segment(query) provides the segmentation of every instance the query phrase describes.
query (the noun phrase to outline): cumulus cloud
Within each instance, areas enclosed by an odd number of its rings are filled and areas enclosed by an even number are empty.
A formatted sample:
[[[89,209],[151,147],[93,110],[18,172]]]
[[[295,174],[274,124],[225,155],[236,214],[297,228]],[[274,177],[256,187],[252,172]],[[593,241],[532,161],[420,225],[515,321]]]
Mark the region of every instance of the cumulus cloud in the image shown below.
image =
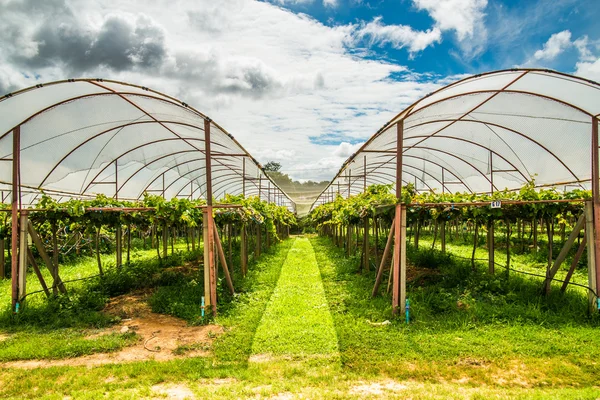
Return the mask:
[[[417,31],[406,25],[386,25],[382,24],[382,17],[376,17],[373,21],[361,24],[354,34],[357,39],[362,39],[367,38],[371,44],[383,45],[388,44],[398,49],[407,48],[411,54],[419,52],[436,43],[440,43],[442,39],[440,29],[434,28],[424,31]]]
[[[600,83],[600,56],[594,61],[582,61],[577,63],[576,66],[575,74],[595,81]]]
[[[98,27],[91,26],[80,20],[64,2],[55,1],[46,3],[43,10],[46,16],[37,26],[32,25],[25,29],[19,29],[20,19],[24,13],[35,11],[35,7],[29,2],[20,3],[21,7],[11,10],[13,15],[17,14],[15,19],[5,18],[3,30],[11,32],[11,38],[15,45],[6,45],[8,58],[18,64],[32,68],[36,68],[60,65],[75,73],[81,73],[102,65],[117,71],[137,68],[152,68],[160,65],[166,54],[163,30],[150,18],[141,14],[135,17],[127,15],[107,15]],[[26,51],[20,50],[22,45]]]
[[[423,10],[427,12],[435,22],[435,27],[432,29],[437,29],[443,32],[448,31],[454,31],[457,39],[462,49],[466,56],[472,57],[478,54],[484,49],[487,38],[487,31],[485,25],[485,10],[488,4],[488,0],[413,0],[414,6],[419,10]]]
[[[79,76],[100,77],[140,84],[177,97],[205,113],[234,135],[247,150],[263,163],[273,159],[281,162],[294,178],[318,180],[331,179],[351,149],[338,149],[339,142],[365,140],[386,121],[417,99],[439,87],[437,81],[414,79],[399,81],[389,76],[407,72],[407,67],[379,60],[362,58],[348,48],[348,42],[359,25],[327,26],[303,14],[296,14],[266,2],[235,0],[220,3],[217,8],[212,1],[156,0],[149,2],[140,0],[91,2],[87,0],[32,0],[4,2],[0,1],[0,14],[4,16],[0,29],[0,90],[7,92],[39,83]],[[333,135],[341,139],[333,143],[321,143],[310,138]]]
[[[472,38],[478,29],[481,29],[485,15],[484,11],[487,6],[487,0],[413,0],[415,7],[420,10],[426,10],[435,21],[438,28],[443,31],[451,30],[455,31],[459,41]]]
[[[363,144],[364,143],[360,143],[352,144],[347,142],[343,142],[338,145],[338,147],[333,151],[333,155],[337,157],[347,158],[349,157],[357,151]]]
[[[543,60],[548,61],[554,59],[566,49],[572,46],[571,39],[571,33],[568,29],[560,32],[553,34],[544,45],[542,49],[538,50],[534,53],[534,58],[537,60]]]

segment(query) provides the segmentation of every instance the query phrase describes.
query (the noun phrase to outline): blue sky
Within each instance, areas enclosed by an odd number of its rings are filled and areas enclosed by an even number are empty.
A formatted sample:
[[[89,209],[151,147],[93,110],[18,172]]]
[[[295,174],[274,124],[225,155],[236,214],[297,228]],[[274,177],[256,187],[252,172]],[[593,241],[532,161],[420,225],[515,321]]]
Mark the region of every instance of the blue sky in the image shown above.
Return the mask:
[[[482,20],[487,37],[484,47],[475,54],[465,54],[453,30],[443,31],[441,41],[412,56],[406,48],[399,48],[389,43],[369,47],[369,37],[360,44],[369,50],[371,57],[405,65],[412,70],[423,73],[433,73],[443,76],[467,73],[472,74],[524,65],[534,52],[539,50],[553,34],[567,30],[571,33],[573,40],[586,35],[597,44],[600,39],[600,0],[490,0],[481,2]],[[334,26],[365,22],[380,18],[383,25],[406,25],[418,31],[425,31],[435,26],[437,22],[426,9],[419,8],[411,0],[337,0],[334,7],[321,1],[307,1],[291,2],[274,0],[270,2],[298,14],[305,14],[319,21],[325,25]],[[575,71],[578,54],[575,47],[571,47],[553,60],[546,60],[530,66],[555,69],[567,72]],[[468,42],[476,42],[482,40],[483,33],[476,30]],[[466,1],[462,3],[477,3]]]
[[[239,140],[261,163],[277,160],[294,179],[330,180],[348,156],[390,119],[421,97],[457,79],[491,70],[519,67],[551,68],[600,82],[600,0],[269,0],[196,0],[0,0],[0,94],[54,80],[76,77],[104,77],[146,86],[179,98],[210,116]]]

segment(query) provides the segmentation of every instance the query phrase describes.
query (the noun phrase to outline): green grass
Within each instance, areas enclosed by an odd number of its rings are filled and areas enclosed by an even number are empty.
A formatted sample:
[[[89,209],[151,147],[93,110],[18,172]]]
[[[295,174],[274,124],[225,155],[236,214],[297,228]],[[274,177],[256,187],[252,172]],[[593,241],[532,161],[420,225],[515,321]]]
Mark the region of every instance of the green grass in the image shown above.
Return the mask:
[[[235,301],[221,308],[221,313],[216,319],[216,323],[223,325],[228,332],[222,336],[214,343],[214,353],[218,360],[224,362],[237,362],[245,366],[251,353],[254,335],[258,327],[266,307],[278,281],[281,270],[294,240],[288,239],[267,251],[258,260],[254,260],[250,266],[248,276],[244,279],[237,279],[237,292]]]
[[[62,330],[48,333],[32,332],[20,332],[12,335],[0,343],[0,361],[4,362],[8,361],[42,359],[58,359],[76,357],[97,353],[105,353],[118,351],[137,342],[139,337],[133,332],[121,334],[115,333],[104,335],[91,339],[85,337],[84,332],[72,330]]]
[[[310,241],[319,270],[310,258],[312,251],[305,239],[287,240],[271,249],[250,265],[248,278],[235,277],[237,294],[232,301],[222,305],[215,321],[224,327],[225,332],[213,345],[213,357],[189,358],[161,363],[152,361],[92,367],[58,367],[32,370],[0,369],[0,398],[38,398],[61,399],[67,396],[80,399],[113,398],[120,399],[161,397],[157,385],[164,389],[177,385],[199,398],[224,399],[255,398],[325,398],[329,399],[374,398],[456,399],[521,398],[594,399],[600,397],[598,385],[600,342],[597,333],[597,321],[575,313],[581,293],[568,293],[562,298],[539,299],[539,281],[514,276],[507,282],[478,271],[472,274],[470,266],[438,255],[416,255],[424,260],[429,257],[434,267],[423,271],[423,278],[409,285],[408,293],[413,305],[413,321],[407,327],[401,319],[391,319],[390,296],[370,297],[375,273],[357,274],[357,257],[348,259],[325,238],[312,237]],[[328,331],[327,340],[313,343],[312,339],[294,335],[289,325],[298,323],[304,333],[313,333],[313,324],[318,321]],[[328,351],[336,346],[340,355],[336,368],[311,357],[317,350]],[[267,353],[269,345],[293,357],[276,357],[259,362],[247,362],[254,350]],[[367,321],[380,322],[390,319],[391,325],[373,326]],[[165,293],[165,299],[175,298],[177,293]],[[266,343],[262,338],[273,337],[276,343]],[[167,287],[178,286],[173,279]],[[324,288],[319,290],[319,278]]]
[[[297,238],[290,250],[282,269],[278,283],[263,316],[255,336],[252,350],[254,354],[292,355],[296,356],[313,355],[338,355],[337,340],[329,308],[324,292],[320,274],[311,244],[306,238]]]
[[[402,319],[391,319],[390,296],[385,295],[371,300],[370,295],[374,280],[374,274],[357,275],[357,258],[345,259],[341,250],[334,248],[327,238],[312,238],[313,243],[338,336],[342,362],[345,369],[367,376],[385,375],[398,379],[415,379],[420,381],[439,382],[463,379],[474,384],[516,386],[521,378],[528,385],[541,387],[545,385],[582,387],[595,385],[600,368],[596,361],[600,355],[600,338],[597,334],[597,321],[565,314],[570,310],[568,300],[564,308],[553,309],[542,304],[546,301],[540,298],[537,284],[530,285],[513,277],[505,288],[495,288],[484,283],[497,280],[480,273],[470,274],[470,265],[452,264],[440,269],[424,286],[409,286],[407,296],[412,300],[413,318],[411,325],[405,325]],[[512,293],[508,302],[505,295],[524,286],[523,299]],[[387,319],[392,321],[391,325],[379,327],[370,325],[368,321],[380,322]],[[469,296],[467,288],[480,288]]]

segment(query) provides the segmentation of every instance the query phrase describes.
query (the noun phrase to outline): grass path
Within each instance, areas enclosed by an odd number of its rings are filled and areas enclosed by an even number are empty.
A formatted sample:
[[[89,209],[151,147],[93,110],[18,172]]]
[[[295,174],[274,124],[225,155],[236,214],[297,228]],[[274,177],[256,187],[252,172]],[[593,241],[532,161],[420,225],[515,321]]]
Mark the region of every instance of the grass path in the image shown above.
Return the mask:
[[[286,260],[282,268],[278,282],[255,335],[252,350],[253,355],[267,355],[300,357],[321,356],[328,358],[339,359],[339,354],[337,338],[314,251],[310,241],[305,238],[297,238],[289,252]]]

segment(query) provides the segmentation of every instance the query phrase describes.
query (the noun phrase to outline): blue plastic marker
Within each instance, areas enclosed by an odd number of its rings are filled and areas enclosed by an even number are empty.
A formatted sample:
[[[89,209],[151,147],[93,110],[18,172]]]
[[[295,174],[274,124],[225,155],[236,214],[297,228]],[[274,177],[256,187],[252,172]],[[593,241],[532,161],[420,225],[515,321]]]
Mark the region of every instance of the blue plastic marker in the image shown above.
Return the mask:
[[[202,296],[201,301],[201,315],[203,319],[205,315],[205,298],[206,297]]]
[[[410,318],[410,301],[407,297],[406,301],[405,308],[406,324],[409,324]]]

